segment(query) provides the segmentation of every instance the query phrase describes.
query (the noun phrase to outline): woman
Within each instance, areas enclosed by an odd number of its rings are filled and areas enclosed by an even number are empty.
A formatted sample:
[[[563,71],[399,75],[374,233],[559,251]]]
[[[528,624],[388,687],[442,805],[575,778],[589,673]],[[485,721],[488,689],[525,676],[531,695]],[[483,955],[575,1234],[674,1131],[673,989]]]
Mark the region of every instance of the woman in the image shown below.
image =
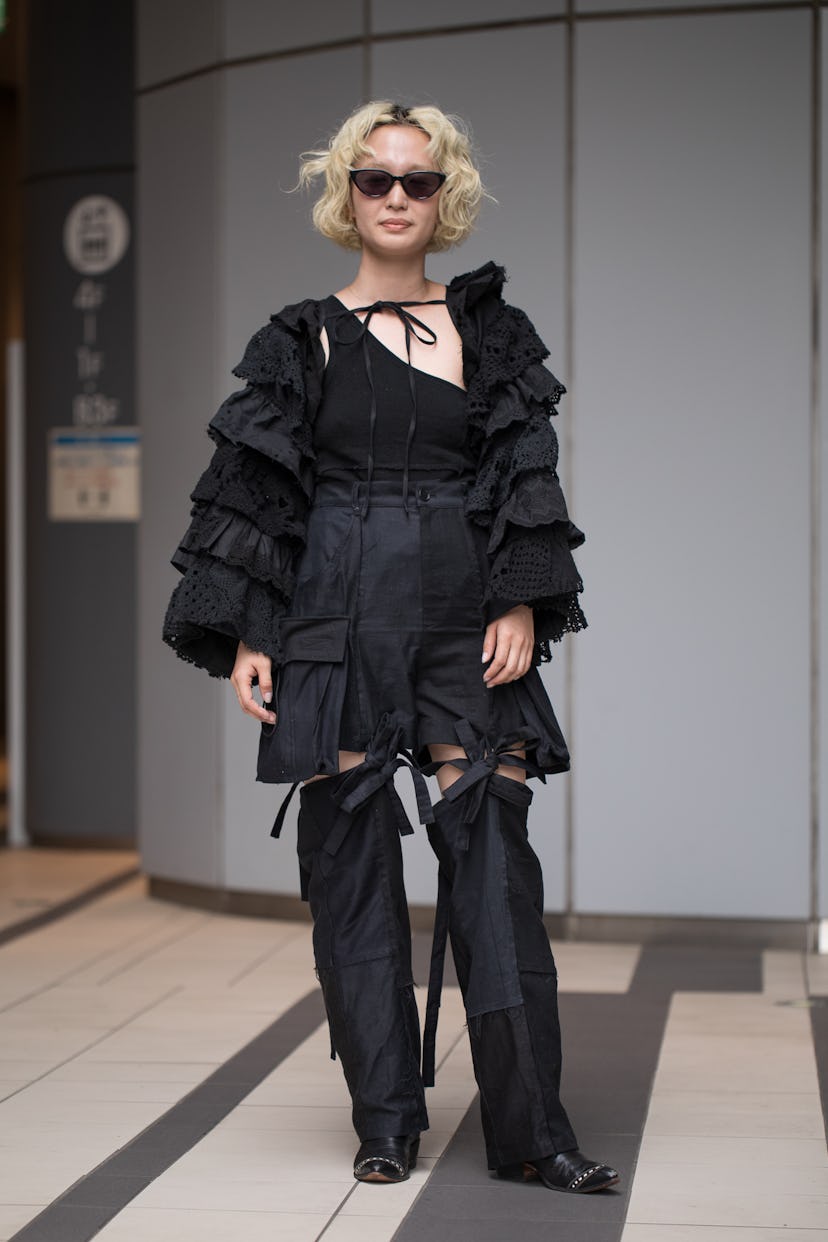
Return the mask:
[[[535,665],[549,656],[549,642],[586,625],[577,598],[582,586],[570,552],[584,537],[569,520],[555,470],[558,450],[549,417],[563,388],[540,364],[548,353],[527,318],[502,300],[503,271],[492,263],[443,287],[425,277],[425,255],[461,241],[473,227],[483,190],[462,128],[434,107],[405,108],[381,100],[357,109],[323,150],[306,154],[302,180],[326,179],[313,219],[322,234],[361,254],[355,279],[335,295],[286,307],[253,337],[235,373],[249,382],[226,401],[208,427],[217,451],[193,493],[193,521],[172,561],[184,574],[170,602],[163,635],[180,656],[232,681],[243,711],[261,722],[258,780],[302,783],[298,828],[301,885],[314,916],[314,950],[335,1052],[343,1064],[360,1143],[353,1170],[360,1181],[401,1181],[416,1164],[419,1135],[428,1125],[423,1086],[434,1083],[434,1041],[445,941],[449,933],[466,1011],[490,1169],[505,1177],[538,1178],[548,1187],[582,1194],[616,1183],[617,1172],[582,1155],[559,1097],[560,1051],[555,968],[544,924],[541,868],[527,841],[528,776],[567,770],[570,758]],[[411,831],[392,778],[402,763],[413,772],[419,812],[439,861],[439,894],[422,1063],[399,835]],[[432,809],[422,774],[436,773],[442,797]]]

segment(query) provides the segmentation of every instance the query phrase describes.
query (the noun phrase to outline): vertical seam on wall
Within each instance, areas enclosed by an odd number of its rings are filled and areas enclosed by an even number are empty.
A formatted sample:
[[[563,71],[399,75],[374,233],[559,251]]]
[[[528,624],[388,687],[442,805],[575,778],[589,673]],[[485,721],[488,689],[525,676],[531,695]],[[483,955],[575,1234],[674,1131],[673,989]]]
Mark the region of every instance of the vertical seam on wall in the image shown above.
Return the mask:
[[[216,343],[226,341],[227,313],[225,303],[227,248],[226,231],[228,189],[226,173],[227,151],[227,71],[215,74],[217,130],[214,201],[217,228],[216,253],[213,272],[214,294],[214,329]],[[230,708],[227,695],[217,696],[215,719],[215,811],[213,821],[214,840],[212,853],[217,874],[215,880],[227,886],[228,866],[227,814],[228,810],[227,785],[227,721]],[[212,367],[211,388],[214,404],[224,381],[219,382],[218,367],[224,377],[224,350],[214,349],[212,353]],[[217,55],[224,55],[226,49],[222,21],[222,9],[218,3],[213,8],[215,25],[214,32]]]
[[[567,383],[571,394],[574,387],[574,247],[575,221],[574,182],[574,90],[576,25],[573,0],[566,0],[565,97],[566,152],[564,225],[565,229],[565,268],[564,349]],[[574,908],[574,779],[571,773],[565,783],[564,817],[565,855],[564,910],[568,936]],[[575,646],[570,637],[567,642],[565,664],[564,706],[566,737],[574,738],[575,714]],[[578,402],[570,394],[569,407],[564,427],[564,454],[568,467],[568,492],[574,512],[574,451],[573,412]]]
[[[812,938],[816,934],[820,908],[820,684],[822,453],[820,397],[821,227],[821,17],[819,0],[814,0],[812,10],[811,87],[811,275],[810,448],[811,452],[810,625],[810,883],[809,901]]]
[[[362,66],[362,91],[363,103],[372,100],[372,55],[373,51],[372,28],[372,17],[371,0],[363,0],[363,43]]]

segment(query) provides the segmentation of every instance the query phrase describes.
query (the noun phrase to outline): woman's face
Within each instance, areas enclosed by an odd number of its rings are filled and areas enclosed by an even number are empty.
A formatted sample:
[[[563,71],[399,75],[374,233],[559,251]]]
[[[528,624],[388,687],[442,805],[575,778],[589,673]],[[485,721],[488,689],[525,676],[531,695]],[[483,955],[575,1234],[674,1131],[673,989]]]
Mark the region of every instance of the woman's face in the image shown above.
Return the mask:
[[[380,254],[403,256],[425,251],[435,231],[441,190],[428,199],[421,200],[408,198],[400,182],[394,182],[390,191],[380,198],[368,197],[351,184],[351,203],[355,224],[364,249]],[[427,152],[428,136],[414,126],[386,125],[373,130],[368,140],[376,155],[360,158],[354,167],[379,168],[399,176],[412,171],[436,170],[432,157]]]

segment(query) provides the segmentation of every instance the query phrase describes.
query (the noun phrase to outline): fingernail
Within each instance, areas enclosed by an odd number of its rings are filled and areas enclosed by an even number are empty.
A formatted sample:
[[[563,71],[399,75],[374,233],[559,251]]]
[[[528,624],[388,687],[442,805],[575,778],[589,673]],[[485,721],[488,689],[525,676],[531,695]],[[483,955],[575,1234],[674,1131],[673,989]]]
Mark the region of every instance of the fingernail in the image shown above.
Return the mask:
[[[272,692],[268,692],[263,695],[264,702],[269,703],[272,698]]]

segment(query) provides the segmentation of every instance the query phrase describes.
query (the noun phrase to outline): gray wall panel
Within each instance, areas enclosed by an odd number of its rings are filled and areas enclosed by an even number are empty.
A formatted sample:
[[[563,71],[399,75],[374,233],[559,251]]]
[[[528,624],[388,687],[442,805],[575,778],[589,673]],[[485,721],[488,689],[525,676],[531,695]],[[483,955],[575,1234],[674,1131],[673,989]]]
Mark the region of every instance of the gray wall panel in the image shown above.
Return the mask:
[[[299,152],[327,138],[328,132],[358,101],[362,52],[350,49],[225,70],[226,107],[222,124],[225,155],[221,239],[227,329],[218,349],[221,368],[219,383],[224,393],[241,385],[230,373],[253,332],[284,304],[327,294],[349,281],[355,258],[314,232],[310,220],[311,200],[301,192],[287,193],[297,182]],[[227,789],[224,868],[229,887],[298,893],[293,830],[298,799],[294,802],[284,838],[276,844],[267,834],[285,788],[254,783],[259,724],[242,714],[230,686],[222,697],[223,777]],[[283,125],[279,119],[290,116],[298,98],[302,98],[301,124]]]
[[[363,0],[340,0],[335,4],[312,3],[301,5],[289,3],[264,3],[260,0],[225,0],[223,21],[225,50],[228,57],[256,56],[295,47],[320,44],[361,36],[363,31]],[[307,81],[298,97],[303,100],[302,114],[307,100]],[[323,62],[318,69],[323,72]]]
[[[575,9],[577,13],[614,12],[624,10],[654,9],[667,11],[687,7],[687,0],[574,0]],[[728,4],[738,4],[752,5],[756,0],[727,0]],[[797,0],[775,0],[780,4],[797,2]],[[716,0],[709,0],[709,7],[716,8]],[[703,5],[706,0],[699,0]]]
[[[801,12],[590,25],[578,32],[577,103],[576,369],[577,495],[592,535],[582,557],[594,623],[578,650],[577,905],[584,911],[803,917],[808,892],[808,17]]]
[[[223,828],[220,707],[228,687],[180,660],[159,639],[168,597],[179,576],[168,561],[189,520],[189,494],[210,456],[211,445],[204,431],[226,385],[215,364],[217,343],[223,336],[223,302],[217,240],[222,230],[218,214],[221,83],[212,75],[147,96],[139,102],[139,284],[138,399],[144,438],[144,490],[139,559],[139,763],[141,795],[139,813],[142,865],[152,875],[201,883],[223,884],[220,838]]]
[[[483,161],[484,182],[498,203],[485,202],[477,230],[460,250],[432,257],[428,269],[434,279],[446,280],[492,259],[504,265],[510,278],[505,295],[528,312],[551,351],[550,366],[568,386],[563,370],[565,354],[564,329],[565,202],[564,31],[558,26],[513,30],[379,44],[373,52],[373,95],[394,98],[406,103],[435,102],[446,111],[459,113],[470,124]],[[564,902],[564,783],[569,777],[553,777],[545,787],[537,783],[531,821],[533,840],[544,866],[547,909],[561,909]],[[433,863],[419,841],[412,848],[408,871],[412,900],[430,900]],[[563,720],[563,673],[565,654],[559,647],[545,675],[551,698]],[[561,422],[570,415],[566,397],[561,405]]]
[[[224,118],[225,177],[221,186],[226,233],[222,240],[227,297],[226,382],[231,388],[240,386],[228,370],[237,363],[251,334],[283,305],[311,296],[324,296],[349,280],[356,264],[354,256],[316,233],[310,220],[313,196],[297,190],[300,152],[326,142],[331,130],[358,103],[362,53],[355,48],[252,65],[225,71],[226,107]],[[302,98],[301,123],[283,124],[298,98]],[[315,82],[314,91],[308,92],[307,83]]]
[[[225,0],[138,0],[137,33],[137,85],[139,89],[184,74],[190,73],[214,64],[222,58],[222,11]]]
[[[822,30],[821,65],[822,134],[820,202],[821,206],[822,261],[821,278],[822,300],[820,352],[821,368],[819,469],[818,476],[820,520],[819,539],[819,595],[818,599],[820,631],[818,666],[819,676],[818,694],[819,714],[820,765],[818,777],[819,839],[818,910],[821,918],[828,919],[828,316],[825,310],[825,299],[828,283],[828,32],[823,21]]]
[[[372,30],[377,33],[423,30],[476,24],[486,22],[538,17],[542,18],[565,12],[565,0],[514,0],[508,8],[499,0],[455,0],[450,4],[435,0],[422,0],[415,6],[404,6],[393,0],[372,0],[371,11]],[[480,74],[501,72],[508,63],[505,59],[493,67],[481,61],[477,67]]]

